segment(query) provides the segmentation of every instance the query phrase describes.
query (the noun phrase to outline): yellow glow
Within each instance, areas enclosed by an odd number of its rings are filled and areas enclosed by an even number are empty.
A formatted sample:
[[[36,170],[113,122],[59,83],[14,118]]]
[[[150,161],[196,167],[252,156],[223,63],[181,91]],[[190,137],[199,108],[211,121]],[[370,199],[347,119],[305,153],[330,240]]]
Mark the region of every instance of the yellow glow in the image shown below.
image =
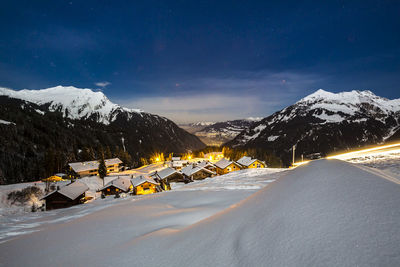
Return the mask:
[[[47,181],[48,182],[54,182],[65,181],[65,180],[58,176],[50,176],[50,177],[43,179],[41,180],[45,182]]]
[[[188,157],[189,161],[192,157],[190,154]]]
[[[400,143],[395,143],[397,144],[384,145],[371,148],[354,151],[336,155],[330,156],[326,158],[329,159],[347,159],[365,154],[364,156],[372,154],[378,154],[395,153],[400,152],[400,144]],[[395,149],[392,149],[388,151],[378,151],[390,148],[396,148],[394,147],[399,147],[399,148]],[[366,152],[371,152],[369,153]]]
[[[327,159],[337,159],[344,160],[362,156],[383,155],[385,154],[400,153],[400,143],[394,143],[396,144],[383,145],[370,148],[353,151],[335,155],[327,157]],[[304,164],[310,162],[310,160],[307,161],[297,162],[294,163],[292,167],[296,167]]]
[[[211,157],[210,155],[209,160],[212,160],[212,156]]]
[[[299,166],[307,163],[310,162],[309,159],[308,161],[296,162],[294,163],[292,167],[298,167]]]
[[[160,158],[158,156],[156,159],[156,162],[159,162],[160,160]]]

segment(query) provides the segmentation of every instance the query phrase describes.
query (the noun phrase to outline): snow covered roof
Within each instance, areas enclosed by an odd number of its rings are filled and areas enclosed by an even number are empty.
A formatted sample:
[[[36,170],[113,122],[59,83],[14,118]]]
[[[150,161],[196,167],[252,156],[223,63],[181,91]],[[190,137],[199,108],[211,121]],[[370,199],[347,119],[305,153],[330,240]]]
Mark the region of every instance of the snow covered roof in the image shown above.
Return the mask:
[[[181,170],[182,173],[187,176],[190,176],[200,171],[204,171],[211,174],[215,174],[214,172],[209,170],[202,167],[194,167],[191,165],[189,165],[187,166]]]
[[[124,191],[128,191],[130,186],[132,185],[131,181],[130,180],[130,176],[121,176],[123,177],[118,177],[115,179],[114,179],[104,186],[101,190],[105,189],[111,186],[113,186],[120,189]]]
[[[257,159],[253,159],[250,157],[244,156],[238,160],[237,163],[239,163],[239,164],[247,167],[251,165],[253,163],[257,161]]]
[[[172,161],[180,161],[181,158],[179,157],[172,157]]]
[[[208,166],[212,167],[216,166],[210,162],[206,161],[203,161],[199,163],[198,162],[197,166],[200,167],[204,168]]]
[[[146,182],[152,183],[153,184],[158,185],[158,183],[153,180],[150,176],[145,175],[141,175],[137,177],[131,179],[131,182],[134,187],[138,186]]]
[[[180,160],[178,161],[173,161],[172,163],[172,167],[182,167],[183,165],[188,163],[188,161],[186,160]]]
[[[180,174],[179,172],[172,168],[168,167],[168,168],[163,169],[159,171],[152,173],[150,176],[154,178],[164,179],[172,175],[177,173]]]
[[[74,200],[78,197],[84,193],[89,190],[89,188],[86,184],[79,181],[76,181],[64,186],[58,190],[56,190],[48,194],[41,199],[44,199],[53,194],[57,192],[60,194],[65,196],[72,200]]]
[[[93,170],[98,169],[99,163],[99,161],[94,161],[79,162],[71,163],[67,164],[77,173],[85,171]],[[118,158],[113,158],[111,159],[106,159],[105,161],[105,165],[108,166],[117,164],[121,164],[123,162]]]
[[[225,169],[227,167],[231,164],[234,163],[232,164],[238,165],[238,164],[232,161],[230,161],[225,158],[224,158],[219,161],[215,163],[215,166],[221,169]]]

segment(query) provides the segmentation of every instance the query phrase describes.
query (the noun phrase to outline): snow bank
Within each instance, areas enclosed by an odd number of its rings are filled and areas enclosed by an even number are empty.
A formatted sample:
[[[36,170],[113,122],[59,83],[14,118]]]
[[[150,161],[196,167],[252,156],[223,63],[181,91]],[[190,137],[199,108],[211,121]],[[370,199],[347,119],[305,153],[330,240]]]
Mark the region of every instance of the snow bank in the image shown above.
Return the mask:
[[[0,244],[0,255],[1,263],[11,266],[31,265],[44,266],[56,265],[93,266],[127,265],[146,266],[354,266],[399,266],[400,226],[400,189],[399,185],[349,163],[333,160],[319,160],[297,168],[238,204],[229,205],[232,201],[221,202],[221,199],[244,198],[238,194],[228,194],[235,191],[219,191],[215,192],[201,191],[169,192],[143,198],[132,203],[122,203],[61,225],[54,225],[43,230]],[[212,207],[221,212],[209,218]]]

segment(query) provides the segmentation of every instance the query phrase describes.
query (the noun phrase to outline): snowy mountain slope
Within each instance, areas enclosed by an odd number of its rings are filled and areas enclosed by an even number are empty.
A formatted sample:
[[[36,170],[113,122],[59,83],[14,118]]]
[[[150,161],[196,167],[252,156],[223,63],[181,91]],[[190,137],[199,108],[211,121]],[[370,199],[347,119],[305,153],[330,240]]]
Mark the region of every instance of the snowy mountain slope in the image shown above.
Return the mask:
[[[272,150],[288,161],[291,147],[297,143],[298,156],[319,152],[324,154],[339,150],[375,143],[384,142],[400,129],[400,99],[390,100],[375,95],[370,91],[354,91],[335,94],[320,89],[314,93],[300,100],[294,104],[265,118],[240,134],[226,145],[237,147],[261,147]]]
[[[109,124],[116,119],[116,115],[122,112],[129,112],[141,113],[142,111],[135,109],[127,109],[113,103],[101,92],[95,92],[90,89],[81,89],[71,86],[56,86],[56,87],[38,90],[23,90],[17,91],[5,88],[0,88],[0,96],[7,96],[11,98],[19,99],[34,103],[40,106],[46,105],[50,111],[61,111],[65,117],[72,119],[87,119],[91,117],[95,118],[96,121],[105,124]]]
[[[270,185],[240,202],[247,190],[223,191],[210,190],[169,192],[127,201],[122,200],[117,204],[68,222],[54,224],[49,227],[37,227],[39,231],[0,243],[0,258],[10,266],[21,266],[34,263],[39,266],[59,265],[90,266],[128,265],[151,266],[376,266],[398,266],[400,262],[398,251],[400,244],[399,218],[400,190],[399,185],[348,163],[335,160],[320,160],[291,170]]]
[[[253,117],[248,117],[250,118],[222,122],[210,123],[201,122],[183,126],[183,128],[194,134],[200,138],[203,142],[209,145],[220,145],[231,140],[236,137],[239,133],[248,128],[256,122],[261,120],[263,118]]]
[[[64,166],[68,162],[79,161],[80,152],[85,148],[95,149],[100,146],[107,147],[114,152],[124,149],[130,154],[132,161],[126,164],[139,165],[141,157],[148,158],[156,151],[168,153],[172,152],[183,153],[187,151],[200,149],[205,146],[197,137],[185,131],[166,118],[141,111],[124,108],[112,103],[100,92],[94,92],[88,89],[81,89],[70,87],[57,87],[41,90],[29,90],[15,91],[7,89],[0,89],[0,120],[12,122],[12,124],[0,123],[0,178],[0,184],[16,182],[33,181],[58,172],[65,172]],[[52,168],[45,167],[45,153],[58,153],[59,164],[51,164]]]

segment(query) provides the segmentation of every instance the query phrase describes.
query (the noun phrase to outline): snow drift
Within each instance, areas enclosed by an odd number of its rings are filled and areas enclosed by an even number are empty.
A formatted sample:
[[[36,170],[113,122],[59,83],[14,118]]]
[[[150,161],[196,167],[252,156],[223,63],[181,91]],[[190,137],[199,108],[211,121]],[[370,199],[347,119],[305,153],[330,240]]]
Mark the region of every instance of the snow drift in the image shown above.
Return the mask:
[[[137,206],[135,217],[129,213],[134,210],[126,210],[126,206],[114,206],[67,223],[0,244],[0,258],[3,264],[10,265],[97,265],[178,266],[364,266],[398,266],[400,262],[399,248],[400,244],[400,189],[399,185],[373,173],[360,168],[352,164],[335,160],[319,160],[297,168],[241,202],[226,209],[221,212],[182,229],[171,224],[177,215],[181,221],[192,220],[181,212],[190,206],[198,209],[217,198],[222,192],[207,192],[207,198],[186,199],[186,203],[177,196],[186,192],[171,192],[154,196],[132,203],[132,207]],[[181,207],[172,214],[166,205],[164,213],[153,209],[153,201],[165,201],[171,198],[177,200],[172,204]],[[155,217],[159,220],[147,223],[141,219],[144,213],[149,217]]]

